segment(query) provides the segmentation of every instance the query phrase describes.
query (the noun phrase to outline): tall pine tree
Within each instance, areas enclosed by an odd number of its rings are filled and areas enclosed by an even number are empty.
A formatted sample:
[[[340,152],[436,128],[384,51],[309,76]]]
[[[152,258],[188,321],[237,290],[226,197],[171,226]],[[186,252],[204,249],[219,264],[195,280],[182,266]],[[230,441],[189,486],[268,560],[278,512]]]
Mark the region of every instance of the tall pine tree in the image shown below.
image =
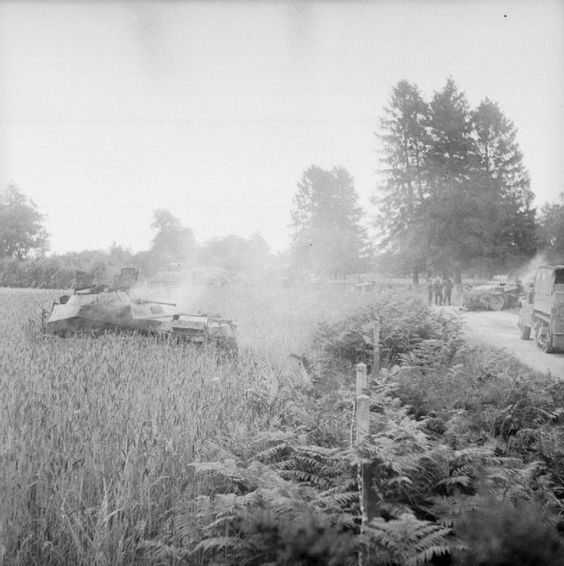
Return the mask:
[[[432,266],[438,270],[454,270],[455,278],[459,279],[461,267],[471,258],[483,254],[485,243],[484,224],[488,221],[484,216],[484,207],[476,177],[478,159],[476,145],[473,135],[470,108],[464,93],[460,91],[453,80],[449,78],[442,90],[435,93],[430,104],[430,118],[428,123],[429,139],[429,147],[425,166],[430,186],[430,197],[428,205],[429,243]]]
[[[419,271],[425,267],[428,246],[426,237],[425,202],[429,195],[425,169],[426,155],[429,145],[426,127],[429,117],[429,108],[422,98],[417,87],[403,79],[393,89],[389,105],[384,110],[384,116],[381,120],[381,133],[377,136],[382,143],[382,160],[385,166],[381,171],[382,180],[380,196],[372,200],[379,210],[379,223],[385,236],[383,242],[386,247],[403,259],[413,273],[414,281],[417,282]]]
[[[479,160],[479,175],[482,185],[488,189],[491,205],[496,211],[496,220],[490,235],[490,255],[502,264],[513,258],[527,257],[535,252],[535,211],[532,207],[533,194],[530,188],[530,178],[523,162],[523,157],[516,139],[517,131],[514,125],[503,113],[497,104],[486,98],[472,114],[472,118]]]
[[[503,114],[498,105],[486,99],[473,111],[453,80],[449,77],[443,89],[435,93],[430,103],[426,104],[415,85],[401,80],[393,89],[390,104],[384,111],[380,137],[385,167],[381,171],[380,195],[372,201],[377,205],[380,225],[385,235],[383,243],[413,274],[416,282],[418,272],[425,266],[436,271],[451,271],[459,279],[461,269],[472,261],[489,262],[490,269],[504,268],[513,258],[531,256],[535,246],[535,211],[531,208],[532,194],[529,180],[516,139],[516,128]]]

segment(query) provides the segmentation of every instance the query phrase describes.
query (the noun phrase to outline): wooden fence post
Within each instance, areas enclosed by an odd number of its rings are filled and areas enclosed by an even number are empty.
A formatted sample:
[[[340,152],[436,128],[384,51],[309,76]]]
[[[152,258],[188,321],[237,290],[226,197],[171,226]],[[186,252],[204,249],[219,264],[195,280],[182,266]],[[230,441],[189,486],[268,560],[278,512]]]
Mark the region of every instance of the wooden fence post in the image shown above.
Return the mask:
[[[371,463],[363,465],[363,481],[365,493],[364,496],[364,509],[366,521],[369,522],[378,515],[378,510],[379,500],[378,495],[374,488],[374,485],[377,479],[377,466]],[[373,354],[371,378],[373,384],[377,384],[379,380],[381,368],[381,357],[380,344],[381,326],[380,319],[376,318],[373,322],[372,328],[373,336]],[[379,431],[371,430],[373,435]]]
[[[369,435],[369,416],[370,418],[369,405],[367,366],[363,362],[356,365],[356,391],[355,414],[355,426],[356,430],[355,439],[355,446],[357,446]],[[359,497],[361,517],[361,533],[363,533],[368,519],[367,513],[368,503],[368,490],[365,484],[365,474],[366,464],[359,464],[358,469],[357,481],[359,492]],[[359,554],[359,566],[363,566],[366,558],[362,549]]]
[[[379,319],[376,319],[373,324],[373,356],[372,373],[372,377],[375,381],[377,379],[380,372],[380,323]]]
[[[368,390],[367,367],[363,362],[356,365],[356,433],[355,444],[357,445],[363,441],[369,433],[369,399]]]
[[[357,447],[370,433],[370,423],[369,390],[366,364],[360,364],[356,365],[356,383],[355,424],[356,430],[355,443]],[[366,526],[377,513],[377,498],[372,486],[376,478],[375,467],[365,463],[358,466],[358,479],[361,520],[361,533],[365,532]],[[380,338],[380,319],[375,319],[372,328],[373,354],[371,377],[372,382],[376,382],[379,376],[381,367]],[[370,563],[369,551],[360,550],[359,555],[359,566]]]

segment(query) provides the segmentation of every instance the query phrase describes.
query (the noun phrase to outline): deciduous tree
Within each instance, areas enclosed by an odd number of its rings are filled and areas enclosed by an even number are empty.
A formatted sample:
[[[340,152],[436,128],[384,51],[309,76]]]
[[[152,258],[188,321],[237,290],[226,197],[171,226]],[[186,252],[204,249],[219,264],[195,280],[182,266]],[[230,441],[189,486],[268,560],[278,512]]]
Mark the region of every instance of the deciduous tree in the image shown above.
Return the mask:
[[[39,212],[35,203],[17,188],[14,184],[10,184],[0,196],[0,257],[13,257],[22,260],[32,252],[38,253],[40,256],[46,249],[48,236],[43,225],[43,215]]]

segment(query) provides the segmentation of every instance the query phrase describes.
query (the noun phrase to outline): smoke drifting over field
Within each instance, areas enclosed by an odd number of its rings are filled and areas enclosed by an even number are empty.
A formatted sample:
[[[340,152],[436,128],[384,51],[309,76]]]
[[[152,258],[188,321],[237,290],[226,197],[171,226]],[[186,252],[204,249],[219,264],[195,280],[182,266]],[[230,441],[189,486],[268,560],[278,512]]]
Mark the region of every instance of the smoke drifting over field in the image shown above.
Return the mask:
[[[169,303],[174,306],[175,312],[181,312],[187,314],[197,313],[201,308],[201,301],[206,288],[203,284],[194,281],[188,273],[180,273],[176,281],[164,283],[158,280],[154,281],[150,280],[144,282],[140,282],[131,289],[131,293],[135,298],[160,302]]]
[[[176,304],[176,309],[179,311],[187,314],[196,313],[201,309],[201,301],[205,288],[200,284],[195,283],[189,279],[181,281],[174,287],[170,289],[169,295],[169,301]]]

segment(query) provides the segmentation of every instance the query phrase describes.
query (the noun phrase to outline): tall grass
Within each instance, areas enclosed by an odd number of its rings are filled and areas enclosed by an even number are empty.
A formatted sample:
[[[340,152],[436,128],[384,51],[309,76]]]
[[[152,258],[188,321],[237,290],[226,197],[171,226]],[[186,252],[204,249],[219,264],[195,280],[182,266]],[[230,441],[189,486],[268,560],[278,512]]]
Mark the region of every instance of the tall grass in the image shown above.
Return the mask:
[[[164,345],[141,336],[121,335],[85,336],[63,339],[42,336],[39,327],[40,305],[57,294],[49,291],[7,290],[0,291],[0,502],[0,554],[8,563],[131,564],[139,561],[138,544],[163,528],[177,499],[198,490],[190,463],[219,456],[226,436],[235,433],[251,436],[287,420],[297,374],[289,353],[303,351],[311,341],[311,333],[320,320],[332,321],[371,299],[367,296],[328,291],[241,287],[210,292],[202,300],[202,310],[218,312],[238,320],[241,357],[237,362],[219,363],[213,353],[193,347]]]

